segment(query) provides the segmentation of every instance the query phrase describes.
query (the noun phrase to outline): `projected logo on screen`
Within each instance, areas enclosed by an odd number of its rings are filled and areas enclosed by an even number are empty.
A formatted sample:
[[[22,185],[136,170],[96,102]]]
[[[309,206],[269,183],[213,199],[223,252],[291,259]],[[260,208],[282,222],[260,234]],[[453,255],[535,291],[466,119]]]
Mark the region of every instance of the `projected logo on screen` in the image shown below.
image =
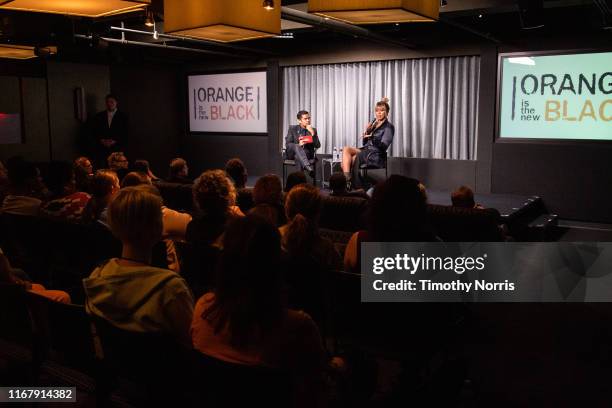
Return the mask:
[[[189,110],[190,132],[267,133],[267,115],[266,72],[245,72],[247,73],[224,74],[189,76],[188,81],[190,99]]]
[[[500,137],[548,139],[573,139],[612,140],[612,53],[591,53],[566,55],[521,57],[502,57],[502,65],[500,127]]]

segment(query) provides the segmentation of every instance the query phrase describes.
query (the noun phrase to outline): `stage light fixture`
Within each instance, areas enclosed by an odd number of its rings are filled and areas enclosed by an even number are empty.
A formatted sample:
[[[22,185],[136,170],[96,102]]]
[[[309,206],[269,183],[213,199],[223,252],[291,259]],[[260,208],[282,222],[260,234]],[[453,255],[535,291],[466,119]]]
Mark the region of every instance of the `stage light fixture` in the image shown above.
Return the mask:
[[[269,11],[274,10],[275,7],[274,2],[273,0],[264,0],[262,6],[264,9]]]
[[[308,0],[308,12],[349,23],[354,24],[378,24],[424,22],[432,22],[437,20],[439,16],[440,0]]]
[[[108,16],[138,10],[150,5],[151,0],[52,0],[0,0],[0,10],[8,10],[56,14],[71,15],[95,18]]]
[[[223,42],[239,41],[278,36],[281,32],[281,26],[280,7],[275,7],[270,10],[264,8],[258,1],[248,0],[219,1],[215,0],[164,0],[164,14],[165,32],[188,37]]]

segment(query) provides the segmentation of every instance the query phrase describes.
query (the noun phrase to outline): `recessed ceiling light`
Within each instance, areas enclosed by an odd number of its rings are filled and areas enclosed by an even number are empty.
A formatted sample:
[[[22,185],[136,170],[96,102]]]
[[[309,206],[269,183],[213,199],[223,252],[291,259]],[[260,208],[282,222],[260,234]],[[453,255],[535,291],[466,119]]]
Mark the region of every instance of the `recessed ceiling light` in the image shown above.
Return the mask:
[[[437,21],[439,14],[440,0],[370,0],[366,1],[346,0],[308,0],[308,12],[329,18],[353,24],[380,24],[418,22],[428,22]]]
[[[164,14],[165,32],[188,37],[223,42],[241,41],[275,36],[281,34],[281,24],[280,7],[276,7],[272,10],[267,10],[262,7],[262,4],[252,0],[239,2],[243,7],[237,7],[234,1],[200,0],[164,0]]]
[[[138,10],[150,5],[150,0],[52,0],[0,0],[0,10],[10,10],[32,12],[73,15],[93,18],[113,15]]]

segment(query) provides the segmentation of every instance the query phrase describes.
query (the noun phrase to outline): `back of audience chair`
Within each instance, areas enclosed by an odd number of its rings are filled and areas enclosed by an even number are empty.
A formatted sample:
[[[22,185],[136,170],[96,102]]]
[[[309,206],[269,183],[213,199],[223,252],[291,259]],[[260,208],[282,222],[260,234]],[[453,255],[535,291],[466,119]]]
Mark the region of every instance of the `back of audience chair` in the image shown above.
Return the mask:
[[[196,301],[205,293],[214,287],[216,278],[216,265],[221,253],[220,249],[212,246],[200,246],[189,243],[179,242],[175,242],[178,257],[182,260],[181,269],[181,276],[185,279],[192,291]]]
[[[53,288],[62,288],[75,295],[74,302],[82,302],[82,279],[88,276],[98,264],[109,258],[120,256],[121,252],[121,244],[110,232],[106,227],[99,223],[95,222],[89,225],[76,224],[59,220],[39,219],[40,231],[44,238],[43,242],[49,253],[48,260],[50,279],[49,285]]]
[[[166,206],[177,211],[188,212],[193,212],[193,204],[192,185],[188,184],[172,183],[163,181],[155,182],[155,186],[159,189],[165,205]]]
[[[414,363],[416,367],[422,364],[446,343],[452,340],[455,327],[457,305],[441,303],[397,303],[361,302],[361,275],[336,270],[330,278],[332,306],[332,328],[337,350],[361,350],[376,355]]]
[[[303,256],[305,257],[291,257],[286,260],[285,271],[285,281],[288,285],[288,299],[289,307],[293,309],[302,310],[309,314],[317,324],[323,335],[327,333],[329,326],[329,316],[330,304],[329,281],[330,275],[332,271],[325,268],[318,260],[311,257]]]
[[[56,361],[63,365],[94,375],[96,374],[95,354],[90,321],[83,305],[57,303],[35,293],[27,293],[28,307],[33,320],[34,331],[37,338],[37,344],[43,357]]]
[[[342,260],[344,258],[344,254],[348,243],[353,233],[349,231],[338,231],[329,229],[321,228],[320,233],[321,237],[329,239],[334,245],[334,246],[341,256]]]
[[[100,403],[108,402],[109,395],[118,384],[119,379],[127,380],[134,385],[142,399],[141,403],[148,405],[169,404],[174,400],[181,401],[181,394],[184,390],[187,375],[184,364],[187,359],[183,354],[187,353],[172,339],[160,333],[129,332],[115,327],[100,317],[91,317],[94,342],[96,346],[96,353],[101,372],[99,390],[97,395]],[[177,402],[177,406],[183,405]]]
[[[286,373],[271,369],[233,364],[218,360],[181,345],[163,334],[129,332],[116,328],[100,318],[94,318],[93,322],[101,347],[103,365],[108,377],[108,383],[112,382],[112,377],[126,378],[141,386],[145,394],[144,398],[147,404],[159,405],[166,403],[176,406],[228,407],[252,405],[259,406],[287,406],[289,385]]]
[[[292,378],[290,374],[281,370],[257,366],[250,366],[226,362],[203,354],[197,351],[193,351],[192,365],[193,373],[193,382],[190,386],[192,390],[200,390],[199,395],[197,391],[189,398],[195,405],[205,407],[237,407],[241,406],[272,407],[290,407],[292,396]]]
[[[503,240],[502,235],[499,225],[501,221],[500,213],[494,209],[470,209],[448,206],[428,204],[427,212],[431,223],[439,237],[444,241],[451,242],[493,242]]]
[[[355,197],[342,197],[328,196],[323,198],[320,220],[320,227],[333,230],[354,232],[364,228],[365,224],[365,213],[367,205],[367,200]]]
[[[0,283],[0,338],[21,346],[31,351],[33,344],[33,334],[32,321],[27,307],[26,298],[26,292],[21,285],[5,283]]]
[[[0,246],[10,260],[13,267],[23,269],[29,276],[33,280],[44,284],[48,284],[50,279],[47,258],[49,253],[49,249],[44,243],[48,237],[44,235],[41,225],[39,217],[26,216],[9,214],[0,214]]]

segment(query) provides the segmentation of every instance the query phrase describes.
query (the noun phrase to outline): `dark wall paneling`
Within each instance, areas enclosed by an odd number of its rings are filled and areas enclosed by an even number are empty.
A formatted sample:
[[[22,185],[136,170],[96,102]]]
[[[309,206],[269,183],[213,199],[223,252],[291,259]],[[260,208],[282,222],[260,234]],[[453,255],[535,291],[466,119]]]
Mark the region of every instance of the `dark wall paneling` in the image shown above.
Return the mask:
[[[491,193],[491,177],[492,151],[494,138],[495,124],[495,109],[497,65],[497,54],[495,46],[483,47],[480,59],[479,107],[478,118],[477,153],[475,192],[482,193]]]
[[[46,81],[44,78],[26,77],[21,77],[21,89],[23,124],[23,139],[24,143],[18,144],[2,145],[0,148],[0,159],[4,160],[15,155],[19,155],[34,161],[45,161],[49,160],[49,136]],[[0,86],[2,90],[0,97],[1,105],[9,104],[19,101],[19,78],[15,77],[0,77]],[[15,98],[12,102],[7,101],[7,98]],[[5,92],[5,89],[13,89],[13,91]]]
[[[493,178],[493,193],[512,193],[528,195],[540,195],[551,212],[559,214],[562,218],[602,222],[612,222],[612,212],[610,208],[612,197],[612,145],[553,145],[514,143],[498,143],[494,145]]]
[[[281,152],[280,151],[282,144],[281,139],[283,132],[280,128],[281,124],[282,96],[281,76],[278,62],[274,61],[269,64],[267,72],[268,94],[268,101],[267,105],[268,113],[268,171],[277,174],[282,174]]]
[[[83,136],[83,125],[75,119],[74,110],[73,92],[76,87],[83,86],[87,93],[87,107],[90,114],[104,107],[104,95],[110,90],[108,67],[101,65],[76,64],[61,62],[47,62],[46,71],[41,68],[41,62],[23,66],[31,69],[22,68],[21,84],[22,94],[24,137],[24,144],[2,146],[0,158],[5,159],[14,155],[21,155],[28,159],[36,161],[61,160],[73,160],[79,153],[79,138]],[[13,88],[12,84],[19,84],[19,77],[4,77],[0,95],[0,100],[7,98],[19,101],[19,94],[4,91]],[[46,78],[33,75],[41,72],[47,74]],[[3,86],[6,81],[8,86]]]
[[[86,144],[83,139],[87,137],[85,125],[80,122],[75,118],[74,103],[74,90],[79,87],[83,87],[85,91],[87,112],[90,117],[105,108],[104,97],[110,90],[110,76],[108,66],[102,65],[49,62],[47,67],[49,98],[49,104],[52,150],[52,159],[70,161],[82,153],[82,147]]]
[[[250,175],[262,175],[270,172],[268,165],[268,136],[243,135],[188,134],[184,146],[184,156],[189,163],[191,175],[195,177],[202,171],[210,169],[224,169],[226,161],[232,158],[237,157],[241,158],[245,164]]]
[[[429,159],[405,158],[389,158],[389,174],[399,174],[418,179],[428,187],[426,188],[451,190],[456,188],[461,185],[474,186],[476,182],[476,161]]]
[[[179,98],[177,75],[176,69],[170,65],[150,65],[119,64],[111,66],[110,73],[111,91],[117,96],[119,103],[119,108],[129,114],[129,136],[127,154],[130,161],[138,159],[148,159],[156,176],[161,177],[166,177],[170,160],[175,157],[179,156],[179,140],[181,136],[181,124],[180,106],[185,102]]]
[[[8,76],[29,77],[44,78],[46,75],[46,66],[44,60],[39,59],[22,61],[18,60],[8,60],[4,59],[0,61],[0,76]]]

